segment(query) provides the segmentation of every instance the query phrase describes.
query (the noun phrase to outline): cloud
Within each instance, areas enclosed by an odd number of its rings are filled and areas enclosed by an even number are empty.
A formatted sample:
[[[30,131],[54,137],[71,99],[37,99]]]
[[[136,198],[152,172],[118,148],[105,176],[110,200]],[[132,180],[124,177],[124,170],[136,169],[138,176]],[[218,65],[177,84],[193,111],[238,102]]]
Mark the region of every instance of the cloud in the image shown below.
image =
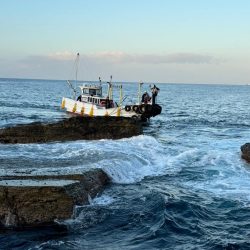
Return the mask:
[[[216,58],[211,56],[193,53],[183,53],[161,54],[135,54],[116,51],[103,51],[105,52],[80,54],[81,58],[80,63],[83,69],[90,71],[101,71],[105,70],[113,72],[118,68],[125,70],[126,67],[132,70],[136,67],[150,67],[155,65],[156,67],[170,65],[209,65],[216,64]],[[77,55],[71,52],[65,51],[63,52],[57,52],[53,54],[45,55],[32,55],[16,62],[14,67],[16,71],[24,74],[31,75],[34,77],[41,77],[45,74],[53,78],[57,75],[59,75],[63,78],[68,78],[71,71],[70,75],[73,75],[74,65],[74,61]]]
[[[131,81],[138,79],[166,79],[166,81],[176,81],[180,82],[185,80],[192,79],[204,68],[210,73],[212,68],[216,68],[225,66],[225,62],[213,56],[204,54],[194,53],[171,53],[159,54],[155,53],[149,54],[127,53],[119,51],[104,51],[96,53],[80,53],[80,61],[78,73],[79,79],[97,79],[99,75],[104,78],[108,78],[110,74],[114,75],[117,79]],[[73,79],[75,76],[75,63],[76,53],[65,51],[46,55],[32,55],[22,59],[1,63],[0,72],[3,76],[29,78],[62,79]]]
[[[70,60],[74,59],[75,55],[74,53],[67,51],[63,51],[65,52],[57,52],[53,54],[49,54],[48,56],[44,56],[45,58],[47,57],[48,59],[55,60],[63,61],[64,60]]]
[[[169,64],[173,63],[178,64],[209,64],[218,61],[215,57],[207,55],[192,53],[183,53],[161,54],[132,54],[121,52],[99,52],[101,53],[82,55],[85,57],[92,60],[98,60],[113,63],[127,63],[150,64]]]
[[[119,51],[103,51],[103,52],[88,54],[81,54],[81,58],[85,61],[100,63],[121,63],[125,64],[125,63],[148,64],[208,64],[213,63],[219,61],[214,57],[209,55],[194,53],[181,53],[159,54],[137,54],[127,53]],[[48,60],[53,61],[73,61],[76,55],[71,52],[66,51],[64,52],[59,52],[52,54],[44,56],[31,56],[28,60],[32,58],[37,60],[46,61]]]

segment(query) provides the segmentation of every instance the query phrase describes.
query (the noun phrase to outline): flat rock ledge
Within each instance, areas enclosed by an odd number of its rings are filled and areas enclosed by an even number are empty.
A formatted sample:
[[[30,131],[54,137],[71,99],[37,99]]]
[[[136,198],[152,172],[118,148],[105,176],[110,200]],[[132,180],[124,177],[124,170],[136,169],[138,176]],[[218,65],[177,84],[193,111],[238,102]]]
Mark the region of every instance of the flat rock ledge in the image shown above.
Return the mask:
[[[241,146],[242,155],[242,158],[246,160],[246,161],[250,163],[250,143],[247,143]]]
[[[100,169],[93,169],[81,174],[57,176],[10,176],[0,177],[0,228],[22,228],[54,225],[56,224],[55,220],[63,220],[71,218],[73,214],[75,205],[83,205],[89,203],[89,197],[93,198],[100,192],[103,190],[110,180],[106,173]]]
[[[65,141],[80,140],[84,139],[88,140],[101,139],[117,139],[126,138],[142,134],[142,124],[138,121],[134,120],[130,118],[116,117],[88,117],[76,116],[56,122],[44,124],[40,123],[33,123],[26,125],[17,125],[17,126],[0,129],[0,143],[43,143],[57,141]]]

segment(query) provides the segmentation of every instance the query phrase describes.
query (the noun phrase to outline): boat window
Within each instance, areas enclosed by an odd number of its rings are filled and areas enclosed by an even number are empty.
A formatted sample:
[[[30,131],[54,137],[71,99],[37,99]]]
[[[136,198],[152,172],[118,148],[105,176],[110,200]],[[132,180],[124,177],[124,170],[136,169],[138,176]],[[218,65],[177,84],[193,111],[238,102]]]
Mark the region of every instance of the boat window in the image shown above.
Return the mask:
[[[82,90],[83,94],[89,94],[89,89],[84,89]]]
[[[94,89],[89,89],[89,94],[92,95],[96,95],[96,90]]]

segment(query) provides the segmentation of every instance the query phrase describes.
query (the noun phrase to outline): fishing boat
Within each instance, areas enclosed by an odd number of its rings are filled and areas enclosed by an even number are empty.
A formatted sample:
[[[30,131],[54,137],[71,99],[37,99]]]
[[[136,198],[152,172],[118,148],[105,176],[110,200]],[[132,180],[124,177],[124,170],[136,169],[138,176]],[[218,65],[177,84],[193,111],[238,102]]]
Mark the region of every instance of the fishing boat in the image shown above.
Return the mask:
[[[80,90],[80,95],[76,98],[77,91],[72,82],[68,80],[67,82],[69,86],[73,91],[73,98],[62,97],[61,109],[66,109],[66,111],[77,115],[94,117],[95,116],[106,116],[127,117],[133,119],[144,121],[148,121],[150,118],[160,114],[162,109],[160,105],[156,104],[156,97],[160,89],[154,85],[151,88],[152,96],[145,92],[141,95],[142,83],[139,83],[138,97],[138,101],[135,103],[127,103],[125,106],[124,103],[127,97],[123,95],[123,88],[122,84],[116,84],[112,82],[112,75],[107,83],[108,86],[106,95],[104,95],[103,90],[103,84],[99,76],[99,83],[85,83],[79,86]],[[117,103],[113,98],[113,93],[114,89],[118,89],[120,93],[120,97]]]

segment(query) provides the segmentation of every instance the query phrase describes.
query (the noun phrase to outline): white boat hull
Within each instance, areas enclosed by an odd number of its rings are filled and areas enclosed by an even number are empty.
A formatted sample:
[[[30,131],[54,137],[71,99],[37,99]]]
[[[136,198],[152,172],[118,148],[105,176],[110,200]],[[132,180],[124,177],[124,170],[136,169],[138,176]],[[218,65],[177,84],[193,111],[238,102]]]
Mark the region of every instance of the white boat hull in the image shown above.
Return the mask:
[[[118,107],[110,108],[106,109],[105,107],[101,107],[94,104],[87,103],[79,101],[76,101],[72,99],[63,97],[61,107],[67,111],[68,112],[84,116],[112,116],[119,117],[140,118],[141,115],[131,110],[130,111],[126,111],[123,107]]]

